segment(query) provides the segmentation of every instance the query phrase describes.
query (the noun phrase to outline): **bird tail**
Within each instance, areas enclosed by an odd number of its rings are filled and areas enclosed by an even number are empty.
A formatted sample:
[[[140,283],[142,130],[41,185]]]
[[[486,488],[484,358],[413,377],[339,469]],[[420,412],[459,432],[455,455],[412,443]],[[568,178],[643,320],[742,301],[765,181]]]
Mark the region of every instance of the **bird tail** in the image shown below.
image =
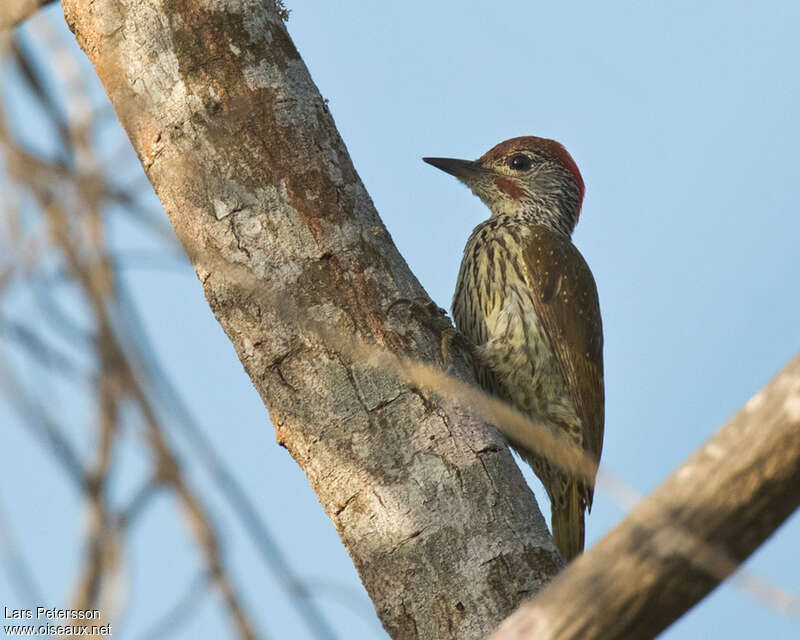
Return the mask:
[[[569,562],[583,551],[585,534],[584,513],[585,507],[580,492],[579,483],[573,480],[568,484],[566,505],[558,509],[554,502],[551,513],[554,540],[563,557]]]

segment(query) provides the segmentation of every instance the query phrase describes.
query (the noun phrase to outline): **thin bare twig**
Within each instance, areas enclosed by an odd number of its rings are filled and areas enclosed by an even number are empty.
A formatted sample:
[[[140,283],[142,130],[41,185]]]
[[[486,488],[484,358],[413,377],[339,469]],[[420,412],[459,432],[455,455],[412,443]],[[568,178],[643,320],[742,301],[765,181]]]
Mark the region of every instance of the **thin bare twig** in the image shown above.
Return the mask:
[[[70,356],[53,345],[48,343],[36,332],[29,327],[18,322],[0,316],[0,337],[18,345],[35,360],[49,370],[59,373],[67,380],[74,382],[89,379],[93,374],[80,365]]]
[[[21,421],[42,444],[45,450],[51,453],[71,480],[78,491],[83,492],[88,484],[82,461],[72,446],[69,440],[58,426],[49,416],[42,405],[24,388],[7,364],[0,358],[0,391],[5,397],[8,403],[20,416]]]

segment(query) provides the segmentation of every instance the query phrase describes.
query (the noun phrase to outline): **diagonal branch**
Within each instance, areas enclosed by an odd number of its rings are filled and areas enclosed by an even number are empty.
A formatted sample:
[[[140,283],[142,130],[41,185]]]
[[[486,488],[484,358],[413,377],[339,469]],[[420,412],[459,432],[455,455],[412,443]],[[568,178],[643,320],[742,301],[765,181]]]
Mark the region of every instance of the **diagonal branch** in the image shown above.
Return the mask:
[[[509,618],[492,638],[498,640],[530,638],[568,640],[652,639],[732,573],[800,504],[800,355],[797,356],[652,494],[630,513],[623,522],[537,596]]]
[[[42,7],[56,1],[54,0],[4,0],[2,7],[0,7],[0,31],[11,28],[26,20]]]
[[[279,440],[302,467],[350,553],[385,627],[395,638],[473,638],[485,636],[527,595],[535,593],[562,565],[534,500],[501,437],[448,399],[420,389],[389,372],[366,368],[304,326],[307,318],[324,327],[324,334],[354,336],[399,355],[429,362],[439,359],[439,336],[401,304],[390,311],[395,300],[427,298],[390,239],[352,165],[332,119],[283,25],[276,3],[264,0],[193,1],[63,0],[66,20],[89,56],[200,279],[209,302],[269,410]],[[236,268],[247,271],[265,300],[276,300],[290,311],[283,313],[231,277]],[[458,363],[459,376],[468,378],[464,364]]]

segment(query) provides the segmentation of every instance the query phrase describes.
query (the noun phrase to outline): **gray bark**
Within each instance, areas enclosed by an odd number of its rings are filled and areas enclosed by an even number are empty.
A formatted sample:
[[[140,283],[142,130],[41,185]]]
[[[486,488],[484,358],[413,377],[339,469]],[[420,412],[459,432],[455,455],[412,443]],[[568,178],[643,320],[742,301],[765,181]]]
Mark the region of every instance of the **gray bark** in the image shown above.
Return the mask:
[[[389,371],[370,366],[332,336],[354,338],[398,355],[436,363],[440,336],[397,300],[428,297],[396,250],[353,166],[331,118],[271,1],[248,0],[63,0],[66,19],[94,66],[156,192],[194,266],[211,307],[269,410],[278,440],[301,466],[348,550],[386,629],[395,638],[480,638],[491,632],[524,598],[537,592],[562,566],[534,500],[500,436],[474,416],[428,390],[410,385]],[[456,375],[469,379],[463,363],[457,362]]]
[[[539,640],[645,640],[654,637],[729,576],[800,504],[800,355],[796,357],[756,395],[737,414],[624,519],[620,525],[576,561],[534,599],[524,605],[492,636],[492,640],[517,640],[532,638]]]

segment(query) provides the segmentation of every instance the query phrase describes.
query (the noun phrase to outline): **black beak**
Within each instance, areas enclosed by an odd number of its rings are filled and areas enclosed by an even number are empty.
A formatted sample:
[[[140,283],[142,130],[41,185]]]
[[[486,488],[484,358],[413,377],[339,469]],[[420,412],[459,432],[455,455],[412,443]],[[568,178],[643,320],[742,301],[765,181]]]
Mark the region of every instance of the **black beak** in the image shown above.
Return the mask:
[[[477,162],[450,158],[424,157],[423,161],[445,172],[454,176],[463,181],[477,175],[484,170]]]

